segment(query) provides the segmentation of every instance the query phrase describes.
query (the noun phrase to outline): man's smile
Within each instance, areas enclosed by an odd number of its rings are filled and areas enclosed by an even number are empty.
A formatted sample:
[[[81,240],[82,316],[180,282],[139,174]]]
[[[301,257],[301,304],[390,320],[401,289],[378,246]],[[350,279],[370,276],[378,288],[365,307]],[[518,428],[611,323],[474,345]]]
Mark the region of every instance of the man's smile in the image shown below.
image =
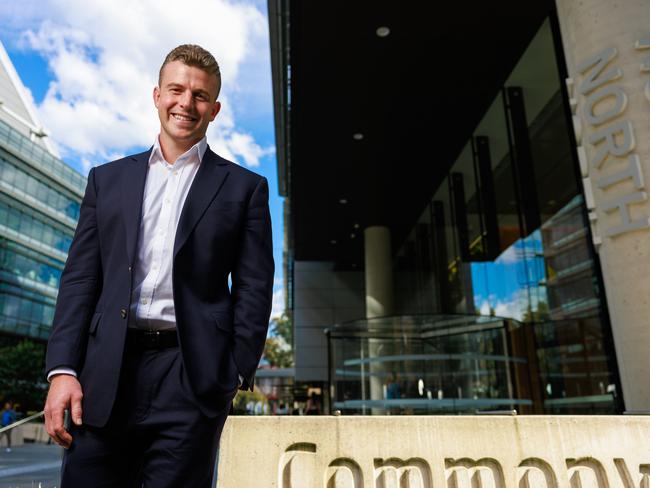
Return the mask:
[[[175,120],[182,121],[192,122],[197,120],[196,117],[189,116],[184,114],[172,113],[171,115]]]

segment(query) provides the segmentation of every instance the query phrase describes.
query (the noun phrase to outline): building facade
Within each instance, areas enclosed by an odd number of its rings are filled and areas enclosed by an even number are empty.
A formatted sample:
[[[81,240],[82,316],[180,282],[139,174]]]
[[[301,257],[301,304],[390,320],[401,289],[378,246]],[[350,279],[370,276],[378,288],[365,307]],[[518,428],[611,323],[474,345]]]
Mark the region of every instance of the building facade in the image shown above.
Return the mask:
[[[51,326],[60,277],[77,222],[86,179],[59,159],[37,117],[30,100],[3,46],[0,43],[0,334],[13,337],[26,337],[41,341],[47,340]]]
[[[331,408],[350,413],[453,413],[515,409],[524,413],[619,413],[623,411],[650,411],[650,387],[644,386],[649,364],[643,351],[650,345],[646,316],[650,315],[650,223],[644,175],[650,168],[650,146],[644,136],[650,126],[650,2],[627,2],[617,10],[605,2],[538,2],[533,8],[505,1],[465,10],[452,6],[407,8],[380,2],[372,7],[344,8],[347,20],[335,22],[327,8],[288,1],[269,2],[281,187],[290,214],[285,267],[295,330],[296,381],[321,385]]]

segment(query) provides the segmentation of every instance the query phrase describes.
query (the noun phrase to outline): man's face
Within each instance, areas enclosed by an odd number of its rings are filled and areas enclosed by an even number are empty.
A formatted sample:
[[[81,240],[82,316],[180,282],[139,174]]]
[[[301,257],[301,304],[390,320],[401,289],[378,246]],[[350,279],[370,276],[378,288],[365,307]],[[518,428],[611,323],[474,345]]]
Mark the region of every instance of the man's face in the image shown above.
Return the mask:
[[[220,103],[215,100],[219,89],[217,77],[209,74],[199,68],[186,65],[179,61],[174,61],[167,64],[163,69],[159,87],[154,88],[154,102],[158,112],[161,125],[161,137],[167,141],[188,148],[200,140],[205,134],[209,123],[214,120],[220,109]]]

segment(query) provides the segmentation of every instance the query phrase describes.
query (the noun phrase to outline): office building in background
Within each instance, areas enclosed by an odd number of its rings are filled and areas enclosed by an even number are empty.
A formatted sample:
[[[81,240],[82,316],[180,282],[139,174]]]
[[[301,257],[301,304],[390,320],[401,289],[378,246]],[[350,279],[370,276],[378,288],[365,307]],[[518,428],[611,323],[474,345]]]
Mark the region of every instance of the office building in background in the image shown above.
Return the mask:
[[[86,179],[58,158],[45,130],[39,122],[31,100],[3,46],[0,43],[0,335],[7,337],[25,337],[45,342],[49,334],[60,277],[77,222]]]
[[[287,207],[285,265],[287,303],[294,322],[295,384],[321,389],[325,410],[367,414],[406,413],[463,413],[515,409],[521,413],[586,414],[650,411],[647,350],[650,345],[650,206],[646,189],[650,163],[650,85],[650,4],[630,1],[616,6],[597,1],[485,2],[434,4],[297,2],[290,0],[269,0],[280,192]]]

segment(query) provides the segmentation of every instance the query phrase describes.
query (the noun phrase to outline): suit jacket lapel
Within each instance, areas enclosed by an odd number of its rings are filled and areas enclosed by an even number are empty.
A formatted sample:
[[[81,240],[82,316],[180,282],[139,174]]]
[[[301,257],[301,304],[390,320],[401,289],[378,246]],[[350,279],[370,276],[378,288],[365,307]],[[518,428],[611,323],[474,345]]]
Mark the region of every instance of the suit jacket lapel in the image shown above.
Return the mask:
[[[135,256],[137,241],[141,219],[144,189],[151,149],[145,152],[130,157],[133,161],[128,162],[123,173],[121,185],[122,191],[122,212],[124,220],[126,233],[126,247],[129,265],[133,265]]]
[[[178,225],[175,239],[173,256],[175,257],[184,244],[206,209],[218,193],[226,179],[229,173],[226,162],[220,158],[213,152],[208,147],[195,177],[191,186],[183,207]]]

